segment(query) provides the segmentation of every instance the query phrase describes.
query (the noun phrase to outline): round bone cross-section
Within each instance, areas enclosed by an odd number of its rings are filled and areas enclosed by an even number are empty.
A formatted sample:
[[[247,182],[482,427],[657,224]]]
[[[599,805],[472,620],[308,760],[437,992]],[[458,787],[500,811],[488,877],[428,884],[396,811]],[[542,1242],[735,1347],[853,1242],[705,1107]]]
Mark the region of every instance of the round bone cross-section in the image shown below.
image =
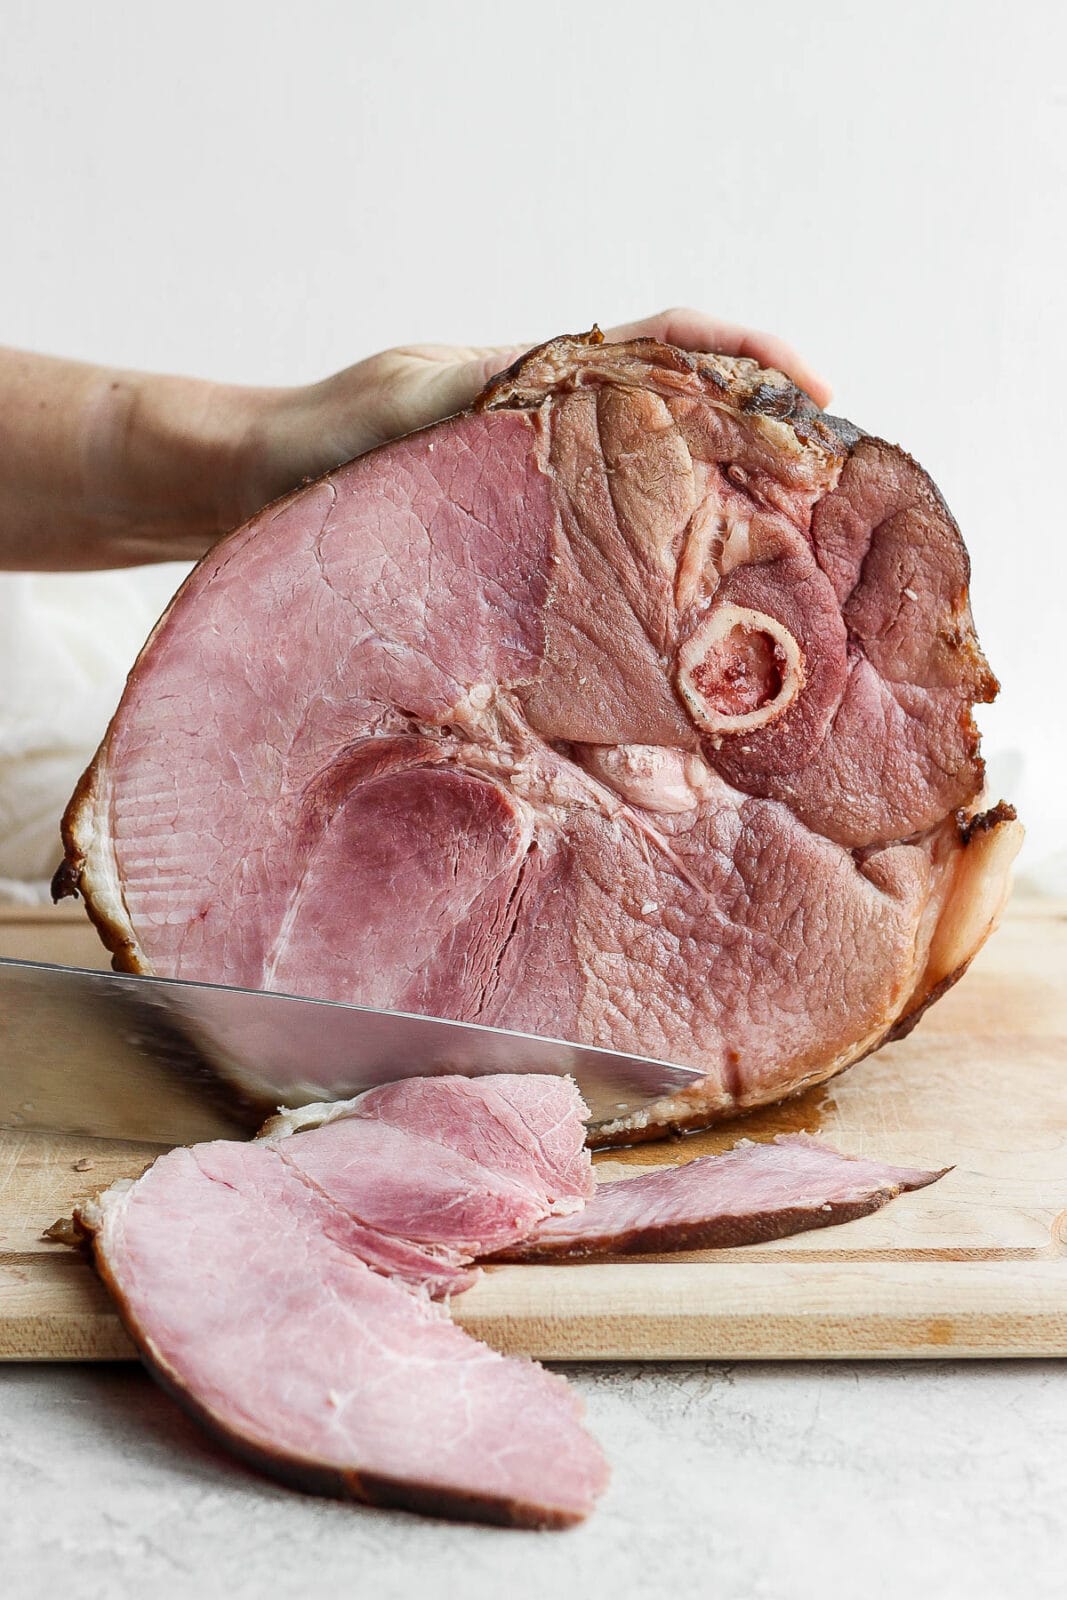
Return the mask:
[[[729,605],[714,607],[678,652],[678,688],[697,726],[711,732],[742,732],[761,727],[781,716],[800,694],[804,681],[802,652],[796,640],[775,619],[747,608]]]
[[[964,968],[997,916],[1019,831],[1008,806],[977,816],[983,774],[971,708],[997,690],[973,635],[960,533],[929,478],[903,453],[818,410],[783,377],[744,360],[690,355],[651,341],[612,345],[593,335],[544,345],[490,385],[473,410],[355,460],[264,511],[209,554],[186,581],[142,652],[103,744],[68,809],[59,890],[80,888],[120,968],[422,1011],[672,1058],[703,1069],[699,1088],[597,1132],[603,1141],[712,1120],[822,1080],[900,1031]]]

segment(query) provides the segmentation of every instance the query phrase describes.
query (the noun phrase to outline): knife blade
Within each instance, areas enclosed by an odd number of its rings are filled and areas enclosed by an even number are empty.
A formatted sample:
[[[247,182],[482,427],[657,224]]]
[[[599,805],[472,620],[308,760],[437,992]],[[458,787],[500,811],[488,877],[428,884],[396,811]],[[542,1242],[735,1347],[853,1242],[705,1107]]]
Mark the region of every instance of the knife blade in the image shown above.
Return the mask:
[[[703,1074],[694,1069],[631,1054],[477,1024],[263,991],[0,958],[0,1129],[38,1129],[172,1145],[251,1133],[276,1106],[343,1098],[400,1078],[456,1072],[470,1077],[501,1072],[570,1073],[590,1108],[592,1123],[608,1121],[699,1082]]]

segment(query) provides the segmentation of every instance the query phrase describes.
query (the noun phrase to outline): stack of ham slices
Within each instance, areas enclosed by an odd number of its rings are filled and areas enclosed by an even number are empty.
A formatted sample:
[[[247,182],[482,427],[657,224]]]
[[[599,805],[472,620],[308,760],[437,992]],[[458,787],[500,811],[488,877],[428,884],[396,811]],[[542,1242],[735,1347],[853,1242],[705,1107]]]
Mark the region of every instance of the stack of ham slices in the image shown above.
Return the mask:
[[[81,1209],[77,1219],[92,1241],[97,1266],[149,1368],[183,1405],[246,1461],[296,1486],[379,1504],[526,1527],[566,1527],[588,1515],[607,1480],[605,1457],[582,1425],[580,1401],[564,1380],[531,1361],[498,1355],[451,1323],[444,1301],[475,1281],[478,1259],[527,1261],[754,1242],[853,1219],[943,1175],[848,1158],[805,1136],[784,1137],[597,1188],[585,1140],[585,1105],[570,1079],[503,1075],[473,1080],[454,1077],[403,1080],[354,1099],[279,1114],[252,1143],[215,1142],[169,1151],[137,1181],[124,1180]]]

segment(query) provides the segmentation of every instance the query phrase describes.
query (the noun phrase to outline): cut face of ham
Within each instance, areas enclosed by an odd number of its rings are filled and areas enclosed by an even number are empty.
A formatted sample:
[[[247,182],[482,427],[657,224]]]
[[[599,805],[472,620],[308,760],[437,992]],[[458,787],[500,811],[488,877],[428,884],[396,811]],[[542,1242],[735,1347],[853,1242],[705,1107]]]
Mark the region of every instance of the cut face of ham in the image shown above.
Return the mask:
[[[741,1143],[730,1151],[627,1179],[601,1184],[591,1202],[575,1215],[546,1217],[524,1240],[494,1253],[497,1260],[530,1261],[748,1245],[849,1221],[877,1210],[901,1192],[925,1187],[944,1175],[945,1170],[916,1170],[844,1156],[804,1134],[779,1136],[772,1144]]]
[[[1008,806],[977,815],[984,776],[971,708],[997,691],[971,626],[966,550],[934,483],[905,453],[819,412],[783,377],[743,360],[693,356],[649,340],[611,346],[589,338],[554,340],[491,384],[474,410],[375,451],[265,510],[202,560],[143,650],[107,736],[68,810],[58,892],[80,889],[117,962],[128,970],[292,992],[481,1022],[675,1060],[702,1070],[700,1086],[599,1131],[601,1142],[710,1121],[817,1083],[900,1032],[965,968],[999,913],[1020,831]]]
[[[98,1267],[149,1367],[182,1404],[244,1460],[299,1487],[385,1505],[523,1526],[564,1527],[588,1515],[607,1478],[604,1457],[581,1425],[579,1401],[564,1381],[531,1362],[497,1355],[452,1324],[438,1298],[469,1286],[473,1255],[522,1260],[749,1242],[856,1217],[941,1175],[849,1159],[803,1137],[756,1145],[593,1190],[580,1096],[567,1079],[501,1076],[476,1083],[444,1077],[396,1084],[346,1104],[311,1107],[275,1118],[254,1143],[213,1142],[164,1154],[137,1182],[119,1182],[79,1213]]]

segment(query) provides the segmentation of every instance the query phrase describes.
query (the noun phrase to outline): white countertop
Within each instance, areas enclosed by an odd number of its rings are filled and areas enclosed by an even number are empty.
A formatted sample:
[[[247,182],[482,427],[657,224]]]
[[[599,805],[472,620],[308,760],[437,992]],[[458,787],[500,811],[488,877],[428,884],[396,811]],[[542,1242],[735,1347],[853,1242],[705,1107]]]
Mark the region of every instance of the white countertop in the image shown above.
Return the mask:
[[[713,1595],[716,1600],[871,1600],[901,1594],[920,1600],[1062,1596],[1067,1592],[1067,1369],[1055,1362],[609,1365],[564,1368],[587,1399],[589,1421],[611,1459],[614,1480],[599,1509],[583,1528],[564,1534],[528,1534],[441,1522],[303,1497],[253,1475],[220,1454],[135,1365],[0,1367],[0,1593],[8,1600],[194,1597],[198,1600],[313,1600],[319,1596],[486,1598]]]

